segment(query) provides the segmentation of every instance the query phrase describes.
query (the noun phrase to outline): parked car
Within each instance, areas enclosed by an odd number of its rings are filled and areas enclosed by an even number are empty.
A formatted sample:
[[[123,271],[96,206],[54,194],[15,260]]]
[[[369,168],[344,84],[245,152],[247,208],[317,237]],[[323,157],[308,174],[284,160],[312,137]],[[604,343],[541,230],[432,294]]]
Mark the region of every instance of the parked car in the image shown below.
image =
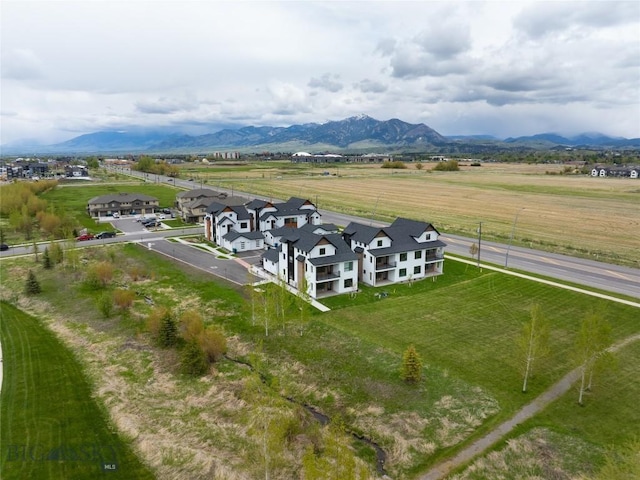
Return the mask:
[[[114,213],[113,214],[113,218],[119,218],[120,216],[121,215],[117,212],[116,212]]]
[[[98,239],[112,238],[116,237],[116,232],[112,231],[104,231],[106,232],[101,232],[96,235],[95,238]]]
[[[9,246],[8,245],[3,243],[4,244],[0,244],[0,251],[5,251],[9,249]]]
[[[171,210],[168,208],[163,208],[162,211],[162,213],[167,214],[171,214]]]
[[[92,240],[95,238],[93,234],[88,233],[78,236],[76,239],[76,241],[83,241]]]
[[[145,227],[148,228],[152,228],[157,227],[161,225],[161,222],[155,220],[151,220],[153,221],[144,224]]]
[[[158,214],[157,217],[157,219],[161,219],[162,220],[166,218],[164,214]]]

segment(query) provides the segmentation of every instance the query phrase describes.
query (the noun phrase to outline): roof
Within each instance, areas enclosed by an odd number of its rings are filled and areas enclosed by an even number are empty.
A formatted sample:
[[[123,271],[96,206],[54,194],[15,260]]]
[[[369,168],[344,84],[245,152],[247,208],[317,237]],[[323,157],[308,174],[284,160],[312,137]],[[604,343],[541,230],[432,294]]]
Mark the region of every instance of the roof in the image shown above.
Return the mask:
[[[230,231],[230,232],[223,236],[223,239],[227,241],[233,241],[239,238],[244,238],[248,240],[254,240],[263,239],[263,233],[258,231],[246,232],[243,233],[234,231]]]
[[[88,201],[88,204],[102,204],[114,202],[123,203],[128,203],[132,202],[136,200],[143,201],[153,201],[158,202],[157,198],[149,196],[144,194],[136,193],[118,193],[116,194],[109,194],[96,197],[93,198]]]
[[[368,244],[381,233],[391,239],[391,246],[380,248],[370,248],[368,252],[375,256],[389,255],[389,254],[413,251],[447,246],[444,242],[437,240],[426,242],[418,242],[414,240],[427,230],[432,230],[439,233],[435,227],[429,223],[403,218],[398,218],[388,227],[373,227],[352,222],[344,229],[343,233],[351,238],[351,240]]]
[[[279,250],[275,249],[270,249],[263,253],[262,258],[267,260],[273,263],[278,263],[279,257]]]
[[[264,207],[269,202],[262,200],[258,199],[254,199],[244,205],[247,207],[245,208],[253,210],[259,209]]]
[[[321,224],[317,225],[309,223],[307,223],[302,226],[298,228],[309,232],[322,234],[323,233],[337,233],[340,229],[334,224]]]
[[[331,264],[344,261],[357,260],[357,256],[349,247],[349,246],[339,234],[323,234],[321,235],[308,232],[299,229],[295,229],[288,234],[282,236],[282,241],[291,243],[302,252],[309,253],[321,240],[326,240],[336,248],[336,254],[312,258],[308,260],[314,265],[320,265]]]
[[[210,189],[195,189],[183,192],[176,195],[177,198],[192,198],[207,197],[212,198],[218,196],[218,192]]]

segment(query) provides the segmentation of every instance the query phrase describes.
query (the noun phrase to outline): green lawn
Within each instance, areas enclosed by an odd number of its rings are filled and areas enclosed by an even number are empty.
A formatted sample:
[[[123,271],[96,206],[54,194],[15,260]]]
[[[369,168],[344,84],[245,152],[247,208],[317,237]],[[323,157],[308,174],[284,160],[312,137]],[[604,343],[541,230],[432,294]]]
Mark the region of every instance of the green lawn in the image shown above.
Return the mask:
[[[91,231],[100,231],[100,226],[96,224],[95,220],[89,217],[86,211],[87,204],[90,199],[98,196],[122,192],[127,193],[141,193],[158,198],[161,207],[168,207],[174,205],[176,194],[182,191],[170,186],[159,184],[140,183],[142,184],[107,185],[59,186],[53,190],[42,195],[42,198],[59,210],[64,211],[76,218],[78,222]]]
[[[92,399],[90,387],[77,360],[38,320],[3,302],[0,306],[1,329],[4,375],[0,405],[1,430],[0,437],[1,452],[0,477],[5,480],[40,479],[93,479],[97,478],[150,479],[155,478],[132,452],[128,445],[116,433],[105,417],[105,413]]]
[[[330,417],[341,417],[349,429],[366,434],[393,454],[388,464],[390,473],[397,478],[419,472],[491,427],[537,396],[571,368],[570,353],[580,322],[589,310],[599,310],[611,322],[615,340],[639,332],[638,309],[494,272],[485,271],[448,259],[445,274],[437,279],[387,287],[389,297],[377,300],[374,289],[364,288],[355,298],[340,296],[325,300],[334,309],[326,314],[314,313],[300,335],[297,307],[291,307],[286,326],[272,321],[268,338],[259,319],[254,325],[250,316],[251,309],[239,292],[199,271],[179,265],[135,245],[124,245],[88,250],[83,255],[118,260],[117,265],[123,272],[138,264],[149,278],[136,284],[136,291],[153,299],[156,305],[169,305],[178,311],[206,304],[207,320],[222,326],[228,337],[235,337],[247,348],[229,352],[231,356],[254,362],[251,352],[261,351],[259,368],[275,391],[317,407]],[[629,347],[622,352],[621,369],[611,376],[611,383],[598,385],[583,409],[576,406],[573,397],[544,413],[537,424],[602,446],[626,442],[638,423],[637,413],[630,411],[638,392],[636,373],[639,353]],[[40,297],[80,329],[83,324],[118,335],[135,337],[141,334],[139,319],[152,307],[137,300],[132,319],[101,320],[93,297],[98,294],[69,279],[56,278],[64,272],[39,270],[38,276],[44,287]],[[536,371],[527,394],[520,393],[521,379],[514,356],[515,341],[534,301],[540,304],[552,323],[552,355],[547,367]],[[424,381],[419,387],[407,385],[398,376],[403,350],[413,342],[424,360]],[[20,290],[24,268],[11,270],[11,264],[0,262],[7,289]],[[577,451],[576,466],[584,452]],[[71,297],[76,299],[71,305],[63,299]],[[581,472],[578,466],[571,473]]]

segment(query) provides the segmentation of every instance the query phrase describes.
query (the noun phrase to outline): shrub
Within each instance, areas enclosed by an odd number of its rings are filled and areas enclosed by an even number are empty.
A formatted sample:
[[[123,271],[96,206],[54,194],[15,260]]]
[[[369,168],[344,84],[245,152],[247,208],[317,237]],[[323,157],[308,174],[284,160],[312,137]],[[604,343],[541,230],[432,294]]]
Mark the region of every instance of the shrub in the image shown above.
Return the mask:
[[[406,169],[407,167],[405,163],[401,161],[389,161],[391,162],[386,162],[382,164],[382,168],[391,169]]]
[[[96,303],[99,310],[104,318],[110,318],[113,314],[113,309],[114,305],[111,295],[105,293],[105,294],[100,295],[97,299]]]
[[[94,288],[103,288],[109,284],[113,277],[114,268],[111,262],[104,261],[91,265],[87,272],[86,284]]]
[[[205,355],[209,362],[219,361],[227,351],[227,341],[222,331],[214,327],[210,326],[202,332],[198,340],[198,341]]]
[[[456,160],[447,160],[449,161],[441,162],[437,163],[433,170],[438,171],[458,171],[459,169],[458,161]]]
[[[159,345],[166,348],[177,345],[178,341],[178,330],[176,322],[171,311],[167,310],[163,317],[161,319],[158,334],[158,341]]]
[[[411,345],[404,351],[401,373],[401,378],[408,383],[416,383],[420,381],[422,376],[422,361],[413,344]]]
[[[133,304],[135,297],[135,293],[130,290],[120,289],[116,289],[113,293],[113,301],[117,307],[123,310],[129,310]]]
[[[199,344],[194,341],[190,341],[185,346],[181,355],[181,360],[180,369],[182,373],[195,376],[199,376],[205,374],[209,369],[209,364],[207,361],[206,356]]]

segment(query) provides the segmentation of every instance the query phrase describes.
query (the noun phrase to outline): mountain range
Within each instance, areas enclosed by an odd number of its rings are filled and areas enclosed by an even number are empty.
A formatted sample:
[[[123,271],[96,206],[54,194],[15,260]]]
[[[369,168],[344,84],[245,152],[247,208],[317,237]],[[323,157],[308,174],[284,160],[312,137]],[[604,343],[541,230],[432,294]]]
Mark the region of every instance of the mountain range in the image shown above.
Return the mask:
[[[233,150],[248,152],[267,151],[354,152],[391,152],[414,151],[476,153],[500,150],[570,148],[578,147],[632,149],[640,148],[640,138],[631,139],[612,137],[597,133],[587,133],[568,138],[552,133],[506,139],[502,140],[488,135],[445,137],[423,123],[412,124],[396,119],[380,121],[365,115],[359,115],[339,121],[331,121],[323,124],[313,123],[294,125],[288,127],[250,126],[234,129],[226,128],[214,133],[194,136],[158,130],[104,131],[82,135],[61,143],[50,145],[2,145],[3,154],[16,153],[145,153],[185,153]]]

